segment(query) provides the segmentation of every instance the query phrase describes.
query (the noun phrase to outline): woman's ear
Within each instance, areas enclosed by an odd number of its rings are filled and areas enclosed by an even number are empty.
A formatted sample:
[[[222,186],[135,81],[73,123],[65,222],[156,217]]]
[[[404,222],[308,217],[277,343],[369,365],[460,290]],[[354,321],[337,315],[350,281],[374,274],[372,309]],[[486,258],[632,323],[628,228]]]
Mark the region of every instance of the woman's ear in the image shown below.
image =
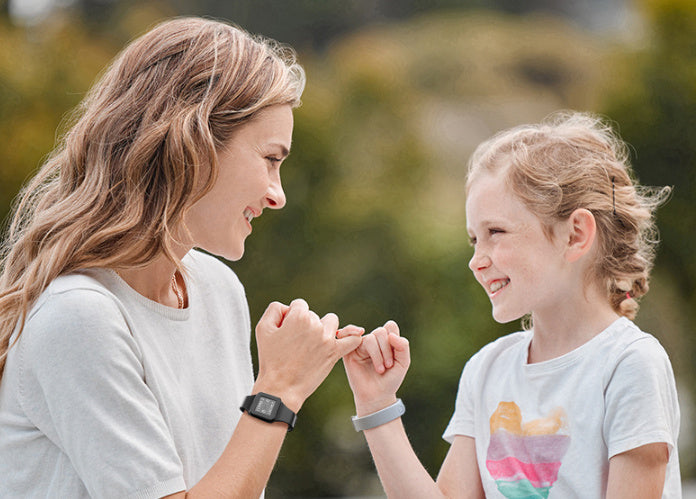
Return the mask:
[[[570,263],[578,260],[590,251],[595,240],[597,231],[595,217],[588,209],[576,209],[570,216],[567,222],[569,231],[568,243],[566,250],[566,258]]]

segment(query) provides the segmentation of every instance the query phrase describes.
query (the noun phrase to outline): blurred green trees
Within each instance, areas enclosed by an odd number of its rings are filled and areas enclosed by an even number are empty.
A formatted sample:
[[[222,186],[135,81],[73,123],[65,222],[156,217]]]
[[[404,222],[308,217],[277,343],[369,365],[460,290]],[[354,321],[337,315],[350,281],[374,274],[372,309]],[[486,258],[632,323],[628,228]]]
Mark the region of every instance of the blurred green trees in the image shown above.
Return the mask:
[[[693,319],[696,267],[692,254],[696,238],[689,230],[696,213],[693,208],[696,146],[693,123],[696,103],[696,9],[689,0],[643,0],[650,37],[644,49],[586,33],[554,17],[451,10],[367,28],[326,43],[320,52],[303,45],[300,57],[308,73],[308,86],[296,115],[293,151],[282,170],[288,205],[257,220],[243,260],[232,265],[245,284],[254,322],[269,302],[304,297],[318,313],[337,312],[343,324],[354,323],[370,329],[394,318],[411,342],[412,366],[400,394],[408,407],[404,420],[415,448],[431,473],[436,474],[448,446],[439,438],[453,410],[458,378],[465,361],[485,343],[517,326],[494,324],[487,299],[466,267],[470,256],[465,228],[463,190],[466,161],[474,146],[497,130],[523,122],[536,121],[562,107],[603,112],[618,123],[622,135],[634,146],[637,171],[644,184],[675,185],[674,199],[659,214],[664,242],[655,285],[659,292],[648,295],[641,317],[667,346],[682,382],[694,385],[690,361],[695,349],[686,324]],[[109,7],[110,25],[104,32],[70,18],[54,19],[37,27],[17,28],[0,14],[0,196],[3,217],[20,185],[52,148],[62,116],[79,101],[101,69],[123,44],[157,20],[183,11],[164,4],[119,2]],[[267,497],[314,497],[379,494],[380,490],[363,437],[351,429],[352,397],[340,365],[303,407],[297,429],[288,437],[268,489]]]
[[[636,50],[624,52],[620,72],[605,96],[605,111],[619,124],[622,135],[632,146],[633,164],[642,183],[649,185],[670,185],[674,187],[672,198],[657,214],[662,243],[657,259],[653,293],[648,294],[641,317],[653,330],[662,332],[662,340],[671,356],[676,371],[693,394],[696,386],[694,322],[696,318],[696,237],[693,230],[696,225],[696,3],[688,0],[639,0],[639,5],[647,22],[646,43]],[[682,415],[682,430],[691,432],[692,440],[681,454],[683,472],[687,477],[696,474],[693,437],[693,415]],[[682,389],[683,398],[689,393]]]

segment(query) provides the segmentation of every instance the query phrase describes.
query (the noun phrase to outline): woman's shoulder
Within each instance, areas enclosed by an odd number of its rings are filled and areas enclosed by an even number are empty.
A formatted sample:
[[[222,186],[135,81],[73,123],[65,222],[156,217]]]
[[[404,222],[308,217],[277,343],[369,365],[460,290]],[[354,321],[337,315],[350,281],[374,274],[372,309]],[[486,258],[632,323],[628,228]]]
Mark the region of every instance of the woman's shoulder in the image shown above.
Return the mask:
[[[106,312],[115,305],[116,299],[114,295],[104,283],[98,277],[97,271],[85,271],[60,276],[53,281],[49,285],[39,297],[31,309],[28,319],[41,312],[45,313],[49,310],[56,309],[62,311],[67,309],[81,311],[95,311],[101,313]]]
[[[124,314],[117,297],[110,292],[108,288],[90,273],[76,273],[59,277],[52,282],[42,294],[30,310],[18,341],[18,346],[27,369],[43,371],[59,363],[65,365],[74,362],[87,362],[90,358],[106,362],[116,350],[126,348],[134,350]]]
[[[106,324],[124,321],[117,297],[98,278],[96,273],[88,271],[60,276],[50,283],[31,308],[27,316],[23,337],[51,335],[55,333],[63,337],[67,337],[73,332],[86,329],[97,332]]]

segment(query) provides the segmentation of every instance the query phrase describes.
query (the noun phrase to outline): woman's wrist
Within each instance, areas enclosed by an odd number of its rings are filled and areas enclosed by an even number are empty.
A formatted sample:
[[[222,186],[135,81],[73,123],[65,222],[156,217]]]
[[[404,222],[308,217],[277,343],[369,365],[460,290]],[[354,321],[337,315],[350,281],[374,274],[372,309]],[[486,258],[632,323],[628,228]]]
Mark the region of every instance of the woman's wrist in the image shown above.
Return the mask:
[[[259,378],[255,383],[252,389],[252,394],[263,392],[280,398],[284,405],[292,411],[296,413],[300,410],[306,398],[298,394],[297,391],[288,386],[284,386],[280,383],[272,383],[267,380]]]

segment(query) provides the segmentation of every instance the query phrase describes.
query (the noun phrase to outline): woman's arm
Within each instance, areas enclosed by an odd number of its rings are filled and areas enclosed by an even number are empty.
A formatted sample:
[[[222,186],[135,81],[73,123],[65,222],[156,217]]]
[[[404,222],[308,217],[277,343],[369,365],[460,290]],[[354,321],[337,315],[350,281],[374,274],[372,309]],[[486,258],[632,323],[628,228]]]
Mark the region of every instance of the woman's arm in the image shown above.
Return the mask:
[[[256,327],[259,361],[259,373],[252,393],[264,392],[279,397],[290,410],[297,413],[304,402],[321,383],[331,370],[337,360],[360,344],[361,329],[354,327],[344,328],[342,338],[336,338],[338,319],[334,314],[329,314],[321,319],[309,309],[305,300],[295,300],[288,306],[278,303],[271,303]],[[199,482],[188,491],[168,496],[177,498],[190,497],[228,497],[251,498],[260,496],[268,480],[287,432],[287,425],[283,423],[267,423],[244,413],[220,458]]]
[[[462,436],[456,437],[440,471],[436,483],[422,465],[411,446],[401,420],[397,419],[364,432],[384,489],[388,497],[401,498],[484,498],[476,457],[474,439]],[[343,358],[349,381],[354,394],[358,416],[364,416],[384,408],[396,401],[396,392],[404,377],[410,362],[408,341],[400,336],[397,324],[391,321],[364,337],[361,346]]]
[[[666,443],[652,443],[613,456],[609,462],[609,468],[607,494],[607,499],[632,499],[638,497],[648,499],[652,498],[661,499],[663,491],[667,464],[669,460],[669,451]]]

